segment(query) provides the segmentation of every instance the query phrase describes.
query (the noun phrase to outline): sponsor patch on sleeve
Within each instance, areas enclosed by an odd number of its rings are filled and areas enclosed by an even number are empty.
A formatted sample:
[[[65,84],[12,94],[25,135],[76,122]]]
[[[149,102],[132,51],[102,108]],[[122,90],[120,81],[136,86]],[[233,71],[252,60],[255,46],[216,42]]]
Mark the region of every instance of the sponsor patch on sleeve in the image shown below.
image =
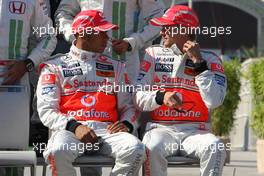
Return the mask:
[[[145,73],[139,73],[138,78],[137,76],[137,81],[141,81],[145,76]]]
[[[49,87],[43,87],[42,90],[42,95],[45,95],[55,91],[56,88],[52,86],[47,86]]]
[[[43,74],[41,78],[41,84],[55,84],[56,78],[55,74]]]
[[[218,84],[222,86],[224,86],[226,81],[225,77],[217,74],[215,74],[215,79],[217,83]]]
[[[224,73],[224,69],[222,65],[221,64],[213,63],[211,65],[211,70],[214,72]]]
[[[148,72],[151,66],[151,63],[145,60],[143,60],[140,65],[140,70],[145,71],[143,72]]]

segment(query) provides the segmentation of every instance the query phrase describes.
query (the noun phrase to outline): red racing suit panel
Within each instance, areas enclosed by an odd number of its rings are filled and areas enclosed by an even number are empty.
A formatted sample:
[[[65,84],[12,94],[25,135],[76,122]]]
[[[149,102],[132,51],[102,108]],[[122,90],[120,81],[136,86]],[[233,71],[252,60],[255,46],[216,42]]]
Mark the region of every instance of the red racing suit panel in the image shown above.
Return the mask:
[[[107,94],[103,92],[92,92],[88,94],[83,92],[76,92],[75,94],[71,95],[66,95],[61,97],[60,106],[60,110],[61,112],[74,117],[78,121],[85,121],[90,120],[106,122],[110,122],[115,123],[118,119],[117,104],[116,97],[113,95]]]
[[[208,109],[204,103],[200,94],[199,91],[188,90],[184,88],[165,88],[166,91],[175,92],[177,92],[177,96],[182,100],[183,105],[175,108],[170,108],[164,105],[163,105],[151,112],[151,116],[152,120],[157,121],[189,121],[200,122],[204,122],[208,121],[209,115]]]

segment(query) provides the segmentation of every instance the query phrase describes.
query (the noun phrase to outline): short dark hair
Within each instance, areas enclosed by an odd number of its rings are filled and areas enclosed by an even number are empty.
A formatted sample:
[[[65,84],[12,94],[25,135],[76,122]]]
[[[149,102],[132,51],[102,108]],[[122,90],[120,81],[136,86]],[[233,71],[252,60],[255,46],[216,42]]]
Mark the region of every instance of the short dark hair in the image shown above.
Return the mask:
[[[191,41],[195,41],[197,39],[197,35],[195,34],[189,34],[188,36]]]

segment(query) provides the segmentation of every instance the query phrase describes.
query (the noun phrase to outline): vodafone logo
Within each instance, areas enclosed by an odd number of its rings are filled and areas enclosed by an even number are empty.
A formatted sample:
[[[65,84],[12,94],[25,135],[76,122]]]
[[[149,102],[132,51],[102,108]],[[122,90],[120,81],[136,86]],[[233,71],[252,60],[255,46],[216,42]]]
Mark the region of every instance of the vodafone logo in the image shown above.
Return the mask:
[[[96,102],[96,98],[95,97],[88,94],[86,95],[81,98],[81,102],[84,106],[89,107],[94,106]]]

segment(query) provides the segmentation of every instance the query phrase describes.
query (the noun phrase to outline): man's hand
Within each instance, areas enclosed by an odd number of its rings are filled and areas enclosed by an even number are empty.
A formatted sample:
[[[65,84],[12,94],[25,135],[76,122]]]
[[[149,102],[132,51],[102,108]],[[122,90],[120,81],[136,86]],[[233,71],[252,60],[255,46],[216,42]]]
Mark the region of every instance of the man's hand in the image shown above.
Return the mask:
[[[26,66],[24,62],[22,61],[11,61],[13,62],[8,62],[7,67],[9,67],[8,71],[4,72],[6,73],[0,74],[0,77],[4,77],[5,78],[2,84],[3,85],[12,85],[19,81],[23,76],[26,73],[27,69],[26,71]]]
[[[119,121],[116,122],[112,124],[107,126],[107,129],[111,135],[112,134],[119,132],[128,132],[129,130],[127,126],[123,123]]]
[[[177,106],[182,105],[182,101],[180,99],[176,94],[176,92],[166,92],[164,96],[163,104],[168,107],[172,107],[173,108]]]
[[[88,127],[83,125],[79,125],[75,130],[75,134],[77,138],[78,139],[82,142],[86,144],[86,143],[90,143],[93,144],[99,141],[98,140],[98,139],[95,133],[92,129]]]
[[[202,58],[200,51],[200,48],[198,43],[191,41],[187,41],[183,46],[183,52],[187,54],[191,60],[195,63],[199,62]]]
[[[127,41],[123,40],[112,40],[112,45],[113,49],[116,53],[120,55],[124,53],[128,50],[129,44]]]

